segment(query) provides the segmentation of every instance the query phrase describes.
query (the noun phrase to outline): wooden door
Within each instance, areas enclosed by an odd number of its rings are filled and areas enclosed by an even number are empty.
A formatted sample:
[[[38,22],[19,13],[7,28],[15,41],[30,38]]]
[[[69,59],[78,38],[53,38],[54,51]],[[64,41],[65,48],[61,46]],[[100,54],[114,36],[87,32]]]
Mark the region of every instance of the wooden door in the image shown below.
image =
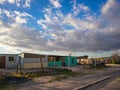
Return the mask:
[[[0,56],[0,68],[5,68],[5,58],[6,60],[5,56]]]

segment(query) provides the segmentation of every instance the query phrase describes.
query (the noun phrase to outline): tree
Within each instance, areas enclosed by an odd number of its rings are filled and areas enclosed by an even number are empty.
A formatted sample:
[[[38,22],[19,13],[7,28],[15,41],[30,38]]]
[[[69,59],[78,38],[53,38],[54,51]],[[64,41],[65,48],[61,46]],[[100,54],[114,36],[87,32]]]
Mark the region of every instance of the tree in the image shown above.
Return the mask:
[[[16,69],[16,73],[22,74],[21,67],[21,58],[19,56],[19,59],[17,63]]]
[[[120,57],[118,53],[113,53],[112,56],[112,62],[116,64],[120,64]]]

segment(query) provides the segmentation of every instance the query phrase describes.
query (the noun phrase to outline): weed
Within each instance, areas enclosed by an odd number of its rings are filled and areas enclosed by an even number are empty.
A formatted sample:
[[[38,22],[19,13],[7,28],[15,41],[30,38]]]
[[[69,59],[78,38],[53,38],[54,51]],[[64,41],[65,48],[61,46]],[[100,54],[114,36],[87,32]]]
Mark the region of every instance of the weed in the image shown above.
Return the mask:
[[[8,82],[1,80],[0,81],[0,90],[17,90],[18,86],[18,85]]]
[[[64,76],[57,76],[54,78],[52,79],[55,81],[59,81],[63,79],[67,79],[69,77],[66,75],[62,75]]]
[[[22,84],[28,81],[30,79],[26,79],[28,78],[17,76],[19,77],[13,76],[5,76],[1,78],[0,79],[0,90],[17,90],[18,89],[18,85],[21,84]]]
[[[63,79],[68,79],[66,78],[71,77],[82,76],[86,74],[87,73],[80,72],[82,73],[74,72],[71,70],[63,68],[49,68],[49,71],[43,72],[40,71],[36,72],[30,72],[25,74],[25,77],[29,78],[33,78],[42,76],[46,76],[50,75],[55,76],[54,78],[48,81],[49,82],[55,81],[59,81]]]
[[[105,66],[101,66],[97,65],[99,66],[95,66],[89,67],[92,69],[103,70],[106,68],[109,68],[109,66],[103,65]]]
[[[53,80],[49,80],[48,82],[53,82]]]

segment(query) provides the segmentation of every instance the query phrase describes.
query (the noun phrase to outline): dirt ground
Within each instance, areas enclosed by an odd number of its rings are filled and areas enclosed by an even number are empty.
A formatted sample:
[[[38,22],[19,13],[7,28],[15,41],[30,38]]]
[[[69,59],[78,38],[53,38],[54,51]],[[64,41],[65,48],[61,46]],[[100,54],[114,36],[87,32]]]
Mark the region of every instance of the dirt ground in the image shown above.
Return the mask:
[[[79,80],[83,78],[83,80],[85,76],[87,76],[91,75],[95,73],[100,73],[104,71],[105,73],[105,71],[111,69],[109,68],[102,70],[97,70],[86,68],[85,70],[84,67],[80,65],[81,66],[71,67],[62,67],[65,68],[70,69],[75,72],[80,72],[89,73],[84,76],[74,77],[68,77],[67,79],[63,79],[59,81],[50,81],[56,76],[42,76],[38,78],[34,78],[31,80],[26,81],[28,82],[21,83],[19,84],[19,88],[16,90],[63,90],[62,88],[66,89],[66,90],[70,89],[68,90],[71,90],[71,86],[72,84],[75,88],[75,86],[81,84],[79,83],[83,84],[85,83],[81,83]],[[11,69],[0,69],[1,72],[5,74],[10,74],[15,73],[15,70]],[[32,70],[34,69],[30,70],[30,71],[34,71]],[[88,82],[87,80],[84,82]]]
[[[106,70],[98,70],[88,69],[89,68],[85,69],[84,70],[83,66],[77,66],[75,67],[67,67],[67,69],[71,69],[71,70],[76,72],[80,72],[89,73],[84,76],[76,77],[68,77],[67,79],[63,79],[59,81],[52,81],[51,83],[51,80],[56,76],[43,76],[39,78],[34,78],[31,83],[31,81],[30,81],[24,84],[21,84],[19,90],[65,90],[63,89],[69,90],[67,89],[72,90],[70,89],[72,84],[74,87],[80,83],[83,84],[78,80],[86,76],[88,76],[95,73],[100,73]],[[88,82],[88,80],[84,81],[87,82]],[[107,70],[109,69],[105,69]]]

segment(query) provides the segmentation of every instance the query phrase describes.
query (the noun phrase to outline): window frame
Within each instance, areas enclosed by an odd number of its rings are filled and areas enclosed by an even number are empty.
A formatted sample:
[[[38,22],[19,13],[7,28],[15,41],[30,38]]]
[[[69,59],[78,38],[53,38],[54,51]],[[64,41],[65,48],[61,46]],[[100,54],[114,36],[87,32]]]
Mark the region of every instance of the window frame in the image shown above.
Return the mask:
[[[14,61],[14,57],[13,56],[9,56],[8,60],[10,61]]]

